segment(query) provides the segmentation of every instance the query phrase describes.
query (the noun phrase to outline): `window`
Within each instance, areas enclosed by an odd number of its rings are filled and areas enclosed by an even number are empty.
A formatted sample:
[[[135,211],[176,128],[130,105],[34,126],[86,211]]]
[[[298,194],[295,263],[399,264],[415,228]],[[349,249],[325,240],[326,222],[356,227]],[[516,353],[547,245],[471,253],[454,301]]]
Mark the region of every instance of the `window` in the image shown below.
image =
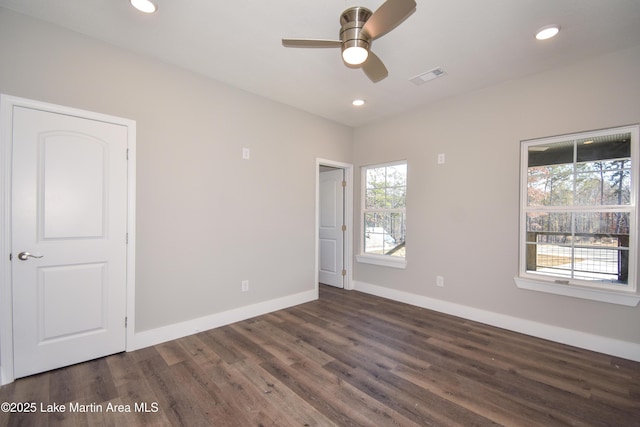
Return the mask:
[[[362,253],[357,257],[358,261],[394,267],[404,268],[406,264],[405,258],[407,168],[407,162],[398,162],[387,164],[364,167],[362,171],[362,240]]]
[[[522,147],[520,242],[520,280],[515,280],[520,287],[600,300],[620,300],[612,294],[636,296],[637,248],[637,229],[636,216],[638,165],[638,126],[633,126],[536,140],[524,141]]]

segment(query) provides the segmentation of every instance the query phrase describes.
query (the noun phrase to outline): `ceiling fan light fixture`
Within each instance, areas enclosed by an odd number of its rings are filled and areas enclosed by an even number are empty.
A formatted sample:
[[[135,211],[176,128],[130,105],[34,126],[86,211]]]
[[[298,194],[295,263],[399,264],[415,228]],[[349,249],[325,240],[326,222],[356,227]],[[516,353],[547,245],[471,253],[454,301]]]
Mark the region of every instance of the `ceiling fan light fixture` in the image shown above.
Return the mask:
[[[156,12],[157,8],[156,4],[149,0],[130,0],[130,3],[133,7],[142,12],[150,14]]]
[[[352,105],[357,107],[362,106],[365,104],[365,100],[361,99],[355,99],[352,101]]]
[[[560,29],[560,25],[548,25],[541,28],[537,31],[535,36],[537,40],[546,40],[551,38],[555,36],[559,33]]]
[[[364,63],[368,57],[368,50],[363,47],[359,46],[351,46],[346,48],[342,52],[342,56],[345,62],[351,65],[358,65]]]

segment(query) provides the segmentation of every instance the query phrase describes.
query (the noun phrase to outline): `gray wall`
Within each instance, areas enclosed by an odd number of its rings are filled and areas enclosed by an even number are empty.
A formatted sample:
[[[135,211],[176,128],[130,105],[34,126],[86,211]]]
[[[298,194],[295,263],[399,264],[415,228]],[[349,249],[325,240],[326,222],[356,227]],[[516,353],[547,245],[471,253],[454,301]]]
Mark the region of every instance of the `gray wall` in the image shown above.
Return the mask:
[[[568,67],[506,83],[440,103],[436,106],[357,129],[354,138],[354,161],[357,166],[402,159],[408,159],[407,244],[407,269],[401,270],[355,263],[354,280],[542,323],[636,343],[640,343],[640,307],[629,307],[517,289],[513,279],[518,271],[519,148],[521,140],[636,123],[640,122],[640,46]],[[445,276],[445,288],[436,287],[436,275]],[[437,153],[446,153],[446,164],[437,165]],[[359,211],[360,198],[356,197],[355,211]],[[361,226],[357,215],[354,229]]]
[[[0,8],[0,92],[137,120],[137,204],[136,331],[143,331],[314,289],[315,283],[315,193],[316,157],[345,162],[352,161],[352,129],[221,84],[171,65],[145,58],[91,39]],[[251,148],[251,161],[241,160],[242,146]],[[250,292],[240,293],[241,282],[250,279]]]

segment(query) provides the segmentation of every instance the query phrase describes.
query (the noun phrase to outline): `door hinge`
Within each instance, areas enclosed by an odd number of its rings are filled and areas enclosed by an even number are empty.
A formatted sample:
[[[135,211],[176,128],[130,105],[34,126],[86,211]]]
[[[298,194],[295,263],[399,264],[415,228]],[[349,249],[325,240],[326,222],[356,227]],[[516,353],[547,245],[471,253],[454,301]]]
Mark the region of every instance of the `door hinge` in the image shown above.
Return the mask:
[[[346,229],[346,225],[342,225],[341,229],[344,233],[345,232],[347,228]]]
[[[342,276],[346,276],[347,272],[344,268],[341,272]]]
[[[12,261],[12,253],[10,253],[9,256],[9,261]]]
[[[129,160],[129,149],[126,149],[126,159]]]
[[[347,185],[347,183],[344,179],[341,184],[343,186],[341,187],[346,187]]]
[[[127,234],[126,232],[125,243],[128,244],[129,240],[128,238],[129,236],[128,232]]]
[[[125,321],[124,323],[125,329],[128,325],[128,317],[125,316]]]

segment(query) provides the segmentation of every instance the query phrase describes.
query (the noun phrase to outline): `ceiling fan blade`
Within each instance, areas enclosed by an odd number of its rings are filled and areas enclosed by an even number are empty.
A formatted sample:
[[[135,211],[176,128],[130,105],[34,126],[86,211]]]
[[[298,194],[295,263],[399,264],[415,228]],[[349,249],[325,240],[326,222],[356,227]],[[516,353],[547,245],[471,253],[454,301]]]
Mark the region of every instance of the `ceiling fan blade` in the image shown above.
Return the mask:
[[[417,9],[415,0],[388,0],[380,6],[366,22],[362,30],[367,35],[373,40],[385,34],[393,29],[402,22]]]
[[[329,48],[340,47],[342,42],[338,40],[307,39],[282,39],[282,45],[286,47],[303,48]]]
[[[382,80],[388,76],[388,72],[385,66],[378,56],[373,53],[374,52],[369,51],[368,59],[362,64],[362,68],[364,72],[371,81],[375,83]]]

